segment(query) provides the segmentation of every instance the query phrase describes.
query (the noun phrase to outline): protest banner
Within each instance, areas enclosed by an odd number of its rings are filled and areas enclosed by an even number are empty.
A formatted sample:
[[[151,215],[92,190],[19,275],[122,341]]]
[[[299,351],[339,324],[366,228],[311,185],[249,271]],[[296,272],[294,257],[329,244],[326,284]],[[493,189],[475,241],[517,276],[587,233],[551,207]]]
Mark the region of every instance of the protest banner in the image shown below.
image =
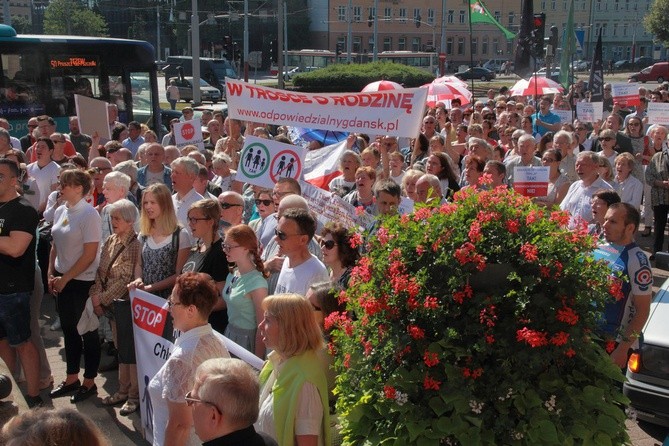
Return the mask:
[[[150,381],[165,363],[169,357],[174,347],[174,341],[182,333],[172,328],[171,319],[166,299],[157,296],[138,289],[130,290],[131,310],[133,321],[133,333],[135,346],[140,402],[140,409],[141,427],[145,439],[151,443],[153,438],[153,427],[152,423],[153,405],[147,388]],[[221,341],[224,342],[230,354],[236,356],[258,370],[262,369],[263,361],[234,342],[215,332]]]
[[[556,109],[550,111],[560,117],[560,123],[571,123],[572,121],[572,111],[570,110],[554,110]]]
[[[582,122],[593,123],[599,120],[603,120],[603,102],[578,102],[576,105],[576,109],[578,120]]]
[[[514,178],[513,189],[522,195],[529,197],[542,197],[547,196],[548,192],[549,174],[550,167],[518,166],[514,168]]]
[[[307,152],[304,165],[304,180],[324,190],[329,190],[328,186],[330,181],[341,174],[339,168],[339,164],[341,157],[346,149],[346,140],[336,144],[327,146],[320,149]]]
[[[240,182],[244,182],[266,188],[272,189],[280,177],[292,178],[298,181],[301,179],[304,166],[304,161],[306,149],[296,146],[262,138],[249,136],[245,138],[244,145],[240,154],[240,160],[235,179]]]
[[[428,89],[422,88],[405,89],[363,93],[305,93],[286,91],[248,83],[226,77],[226,87],[229,117],[241,120],[292,126],[373,134],[390,134],[396,136],[414,137],[421,125]]]
[[[302,191],[302,195],[307,201],[310,209],[322,225],[332,222],[338,222],[347,228],[353,228],[357,226],[355,208],[351,205],[347,203],[340,197],[327,191],[313,185],[305,181],[301,181],[300,184]]]
[[[612,83],[612,94],[614,103],[618,103],[622,107],[636,106],[640,105],[639,86],[637,83]]]
[[[199,151],[204,151],[204,144],[201,126],[199,124],[200,120],[191,120],[173,124],[173,128],[176,145],[180,149],[188,145],[193,145],[197,146]]]
[[[111,133],[107,109],[108,105],[105,101],[94,99],[86,96],[75,94],[74,96],[76,111],[79,123],[80,131],[91,136],[97,133],[102,139],[111,140]]]
[[[647,108],[648,124],[658,124],[666,126],[669,126],[669,103],[649,102]]]

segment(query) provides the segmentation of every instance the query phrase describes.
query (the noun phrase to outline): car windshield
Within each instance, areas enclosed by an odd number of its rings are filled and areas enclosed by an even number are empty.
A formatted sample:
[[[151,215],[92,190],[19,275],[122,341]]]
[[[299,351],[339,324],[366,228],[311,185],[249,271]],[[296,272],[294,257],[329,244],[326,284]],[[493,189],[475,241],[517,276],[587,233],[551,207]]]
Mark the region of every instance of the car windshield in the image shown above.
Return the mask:
[[[200,86],[203,87],[210,87],[210,83],[209,85],[204,79],[200,79]]]

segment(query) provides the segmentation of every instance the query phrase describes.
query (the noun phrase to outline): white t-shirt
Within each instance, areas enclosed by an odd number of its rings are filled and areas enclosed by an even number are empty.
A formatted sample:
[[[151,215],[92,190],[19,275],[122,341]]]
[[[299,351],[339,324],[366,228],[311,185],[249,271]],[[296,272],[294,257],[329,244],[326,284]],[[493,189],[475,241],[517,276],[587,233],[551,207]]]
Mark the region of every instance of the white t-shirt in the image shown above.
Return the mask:
[[[198,193],[192,188],[183,198],[182,200],[179,200],[176,193],[172,195],[174,207],[176,212],[177,219],[181,226],[186,229],[191,240],[191,246],[194,241],[187,218],[188,218],[188,212],[191,205],[197,201],[202,200],[203,196]]]
[[[329,281],[329,277],[327,269],[323,263],[314,255],[310,254],[310,258],[294,268],[289,267],[289,259],[284,260],[275,290],[275,294],[290,293],[296,293],[305,296],[310,286],[315,283]]]
[[[45,166],[41,168],[38,166],[37,162],[32,163],[27,166],[27,170],[29,175],[36,180],[40,195],[40,204],[46,202],[49,195],[52,191],[51,186],[58,183],[58,179],[60,168],[60,166],[56,163],[52,161]]]
[[[92,205],[86,202],[84,197],[74,206],[69,209],[65,203],[56,209],[52,230],[53,244],[56,249],[55,269],[62,274],[68,272],[83,254],[83,248],[85,243],[101,242],[101,217]],[[84,281],[94,281],[99,262],[99,248],[95,260],[89,265],[87,269],[73,279]]]

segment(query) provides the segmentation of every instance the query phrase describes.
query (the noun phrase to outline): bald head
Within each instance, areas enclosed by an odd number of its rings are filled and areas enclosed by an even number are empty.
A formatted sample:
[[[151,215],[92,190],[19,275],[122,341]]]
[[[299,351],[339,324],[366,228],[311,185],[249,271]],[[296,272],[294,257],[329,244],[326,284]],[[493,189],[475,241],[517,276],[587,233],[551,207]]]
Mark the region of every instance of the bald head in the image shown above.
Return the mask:
[[[281,200],[279,204],[277,212],[279,219],[287,209],[291,209],[295,208],[302,209],[309,211],[308,203],[304,198],[298,195],[287,195]]]

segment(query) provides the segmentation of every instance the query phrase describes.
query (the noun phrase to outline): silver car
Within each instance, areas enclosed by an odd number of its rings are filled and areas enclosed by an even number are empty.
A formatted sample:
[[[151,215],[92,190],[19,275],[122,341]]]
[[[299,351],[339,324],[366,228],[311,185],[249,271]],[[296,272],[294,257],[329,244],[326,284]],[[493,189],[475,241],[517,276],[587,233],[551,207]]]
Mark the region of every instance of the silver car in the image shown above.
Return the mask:
[[[193,100],[193,78],[189,76],[183,78],[175,77],[169,79],[170,82],[174,80],[179,91],[181,101],[190,102]],[[200,78],[200,92],[202,101],[210,101],[217,104],[221,99],[221,94],[219,90],[209,84],[204,80]]]

